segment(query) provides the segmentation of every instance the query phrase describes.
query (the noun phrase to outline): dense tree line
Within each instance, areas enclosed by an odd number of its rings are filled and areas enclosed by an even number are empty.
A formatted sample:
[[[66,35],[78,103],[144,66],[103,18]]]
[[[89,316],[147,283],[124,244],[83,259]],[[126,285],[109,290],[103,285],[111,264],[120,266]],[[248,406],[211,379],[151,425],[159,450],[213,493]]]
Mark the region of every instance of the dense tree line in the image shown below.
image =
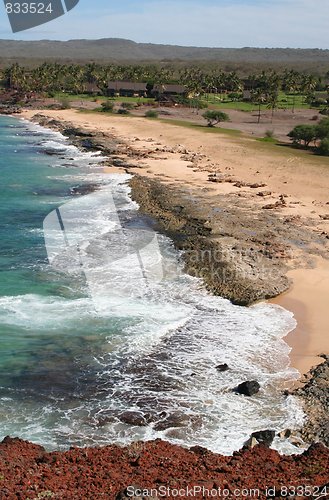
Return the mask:
[[[7,89],[16,90],[20,92],[36,92],[50,95],[59,92],[65,92],[77,94],[89,92],[91,84],[97,87],[101,95],[108,96],[108,81],[117,81],[145,82],[151,85],[174,83],[184,85],[191,96],[201,96],[210,94],[229,95],[232,100],[242,98],[243,90],[249,90],[251,101],[260,105],[266,103],[270,109],[274,110],[277,105],[279,93],[282,90],[294,96],[303,94],[310,103],[314,99],[316,90],[325,90],[326,82],[310,74],[301,73],[294,70],[286,70],[280,73],[273,71],[263,71],[258,74],[252,74],[243,79],[235,72],[225,72],[219,67],[212,66],[208,68],[196,65],[181,67],[167,65],[163,66],[157,64],[141,65],[124,65],[112,64],[104,65],[93,63],[83,65],[75,64],[44,63],[35,68],[29,69],[16,63],[3,70],[2,78],[3,84]]]

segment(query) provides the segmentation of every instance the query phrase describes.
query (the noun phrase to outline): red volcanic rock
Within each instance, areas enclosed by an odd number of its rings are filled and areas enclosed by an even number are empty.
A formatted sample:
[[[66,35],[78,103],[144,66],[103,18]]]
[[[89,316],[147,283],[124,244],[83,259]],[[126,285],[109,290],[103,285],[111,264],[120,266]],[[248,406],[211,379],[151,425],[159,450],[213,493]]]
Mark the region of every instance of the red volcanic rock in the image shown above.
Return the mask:
[[[0,498],[5,500],[50,498],[69,500],[89,500],[137,498],[172,498],[176,497],[211,498],[274,498],[287,497],[285,487],[293,488],[299,486],[298,499],[310,498],[310,491],[315,496],[319,491],[326,494],[323,498],[329,498],[329,485],[325,491],[316,489],[325,486],[329,481],[329,449],[320,444],[314,445],[301,456],[281,457],[277,452],[262,446],[242,450],[229,457],[218,455],[200,447],[194,447],[189,450],[158,440],[144,443],[137,442],[125,448],[114,445],[100,448],[75,448],[65,452],[46,452],[42,447],[17,439],[6,438],[0,445]]]

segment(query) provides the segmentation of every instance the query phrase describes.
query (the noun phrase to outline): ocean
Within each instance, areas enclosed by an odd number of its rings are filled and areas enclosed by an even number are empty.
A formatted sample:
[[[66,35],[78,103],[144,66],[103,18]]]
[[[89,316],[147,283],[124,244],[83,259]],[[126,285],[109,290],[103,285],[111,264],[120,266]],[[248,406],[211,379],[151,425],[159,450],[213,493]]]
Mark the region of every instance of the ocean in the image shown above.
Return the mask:
[[[50,450],[66,449],[72,446],[98,446],[111,443],[126,444],[133,441],[160,438],[185,446],[200,445],[216,452],[228,455],[239,449],[254,431],[296,429],[301,426],[304,416],[298,401],[292,396],[284,396],[281,390],[299,376],[289,365],[289,349],[283,337],[297,325],[292,314],[278,306],[262,303],[246,308],[233,305],[227,300],[208,294],[200,280],[186,275],[183,270],[182,257],[168,238],[153,231],[152,222],[138,213],[138,206],[131,200],[127,174],[104,174],[101,154],[81,152],[61,134],[17,118],[0,116],[1,174],[0,236],[0,439],[9,434],[41,444]],[[250,398],[236,394],[231,390],[245,380],[257,380],[261,386],[260,393]],[[298,453],[299,449],[278,436],[272,445],[282,453]],[[226,362],[231,369],[220,373],[215,367]],[[88,186],[97,184],[97,190],[88,191]]]

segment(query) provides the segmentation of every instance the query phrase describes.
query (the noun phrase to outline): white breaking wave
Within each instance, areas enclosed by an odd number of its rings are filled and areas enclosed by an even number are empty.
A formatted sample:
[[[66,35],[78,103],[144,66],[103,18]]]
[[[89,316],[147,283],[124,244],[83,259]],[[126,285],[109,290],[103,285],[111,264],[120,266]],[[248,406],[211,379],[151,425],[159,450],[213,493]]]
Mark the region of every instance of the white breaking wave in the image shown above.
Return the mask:
[[[85,166],[89,165],[93,167],[107,159],[101,153],[100,151],[82,151],[77,147],[69,143],[68,138],[59,132],[48,129],[38,124],[30,122],[26,122],[26,120],[22,119],[23,123],[25,123],[28,131],[42,138],[41,142],[35,144],[35,147],[40,147],[47,151],[52,151],[56,154],[61,154],[73,165],[78,162],[79,166]],[[60,163],[56,166],[59,167]]]
[[[104,444],[114,442],[125,444],[135,440],[161,438],[186,446],[200,445],[218,453],[231,454],[242,446],[252,432],[266,429],[281,430],[299,428],[303,420],[303,413],[296,398],[282,395],[283,384],[298,379],[299,373],[289,366],[289,348],[283,337],[297,326],[293,314],[278,306],[262,303],[248,308],[236,306],[224,299],[210,295],[204,289],[200,280],[184,274],[179,255],[168,238],[157,234],[158,244],[165,259],[162,279],[153,283],[151,290],[136,290],[136,276],[131,272],[122,273],[122,268],[107,259],[109,248],[120,254],[120,239],[114,236],[119,225],[138,230],[140,217],[136,212],[137,204],[131,201],[127,175],[78,174],[72,180],[96,180],[103,185],[99,191],[78,199],[72,206],[77,214],[74,220],[82,231],[78,234],[81,254],[77,262],[68,250],[58,268],[71,278],[73,287],[86,295],[79,298],[60,296],[21,295],[0,298],[0,323],[7,327],[22,328],[22,343],[28,345],[29,339],[38,334],[50,339],[61,338],[56,348],[61,354],[61,344],[66,346],[72,337],[81,338],[85,346],[96,341],[98,346],[88,363],[93,390],[76,390],[62,396],[45,394],[34,400],[29,394],[21,401],[12,394],[12,404],[8,405],[8,394],[0,404],[3,435],[19,433],[20,437],[45,444],[50,448]],[[232,389],[245,380],[257,380],[261,386],[260,392],[252,398],[236,395]],[[121,415],[128,411],[145,416],[146,425],[127,425]],[[299,453],[298,449],[277,437],[273,446],[283,453]],[[73,363],[67,380],[80,380]],[[226,362],[231,369],[222,374],[215,367]],[[53,366],[47,357],[50,373],[57,373],[57,357]],[[116,293],[122,289],[123,275],[128,293]],[[97,255],[97,273],[90,267]],[[118,213],[113,211],[113,199]],[[42,272],[51,272],[50,266]]]
[[[136,439],[162,438],[184,445],[202,445],[216,452],[230,454],[241,447],[253,431],[271,428],[277,431],[297,428],[301,425],[303,414],[297,402],[291,397],[281,395],[282,382],[297,378],[297,372],[289,367],[288,348],[281,337],[296,325],[291,315],[279,307],[262,304],[248,308],[234,306],[226,300],[209,296],[187,279],[186,284],[177,282],[166,290],[166,284],[154,302],[143,300],[117,304],[108,300],[108,311],[101,316],[96,312],[90,299],[86,298],[71,300],[53,297],[27,296],[4,298],[0,303],[1,324],[16,324],[35,334],[37,330],[62,336],[96,334],[95,324],[100,321],[103,327],[119,319],[125,320],[118,333],[107,337],[108,349],[96,358],[99,381],[95,380],[95,397],[76,404],[70,410],[58,400],[52,406],[54,424],[50,429],[42,413],[37,415],[33,407],[25,412],[26,425],[21,425],[20,435],[36,441],[36,434],[30,435],[30,422],[40,427],[40,441],[51,446],[52,439],[58,445],[118,442],[124,445]],[[127,410],[153,414],[155,422],[143,427],[127,425],[120,420],[120,412]],[[241,381],[257,379],[262,388],[259,394],[251,398],[234,394],[232,390]],[[159,415],[164,413],[183,420],[183,425],[157,430]],[[286,441],[277,440],[275,447],[282,452],[295,453],[299,451]],[[224,362],[230,366],[229,372],[219,373],[215,366]],[[10,430],[16,418],[9,412],[7,426],[6,432]],[[66,421],[66,430],[59,431],[59,423]],[[97,398],[98,387],[103,397]],[[108,424],[100,424],[104,420],[109,420]]]

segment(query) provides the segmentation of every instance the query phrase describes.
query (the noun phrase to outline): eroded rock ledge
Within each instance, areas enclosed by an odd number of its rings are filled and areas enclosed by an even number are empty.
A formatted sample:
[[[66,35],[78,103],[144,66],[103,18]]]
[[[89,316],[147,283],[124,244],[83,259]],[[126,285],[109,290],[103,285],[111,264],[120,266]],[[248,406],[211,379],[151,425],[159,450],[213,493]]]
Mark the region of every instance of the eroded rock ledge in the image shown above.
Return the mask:
[[[291,285],[286,275],[287,270],[297,264],[300,253],[300,247],[311,249],[315,235],[307,226],[280,217],[275,213],[266,210],[262,211],[247,204],[245,200],[232,195],[217,195],[212,199],[211,194],[166,184],[156,180],[135,175],[130,182],[133,199],[139,203],[141,212],[151,216],[157,220],[157,228],[172,238],[177,248],[182,249],[187,273],[202,278],[210,291],[240,305],[248,305],[256,301],[276,296],[286,290]],[[316,249],[311,250],[316,253]]]

